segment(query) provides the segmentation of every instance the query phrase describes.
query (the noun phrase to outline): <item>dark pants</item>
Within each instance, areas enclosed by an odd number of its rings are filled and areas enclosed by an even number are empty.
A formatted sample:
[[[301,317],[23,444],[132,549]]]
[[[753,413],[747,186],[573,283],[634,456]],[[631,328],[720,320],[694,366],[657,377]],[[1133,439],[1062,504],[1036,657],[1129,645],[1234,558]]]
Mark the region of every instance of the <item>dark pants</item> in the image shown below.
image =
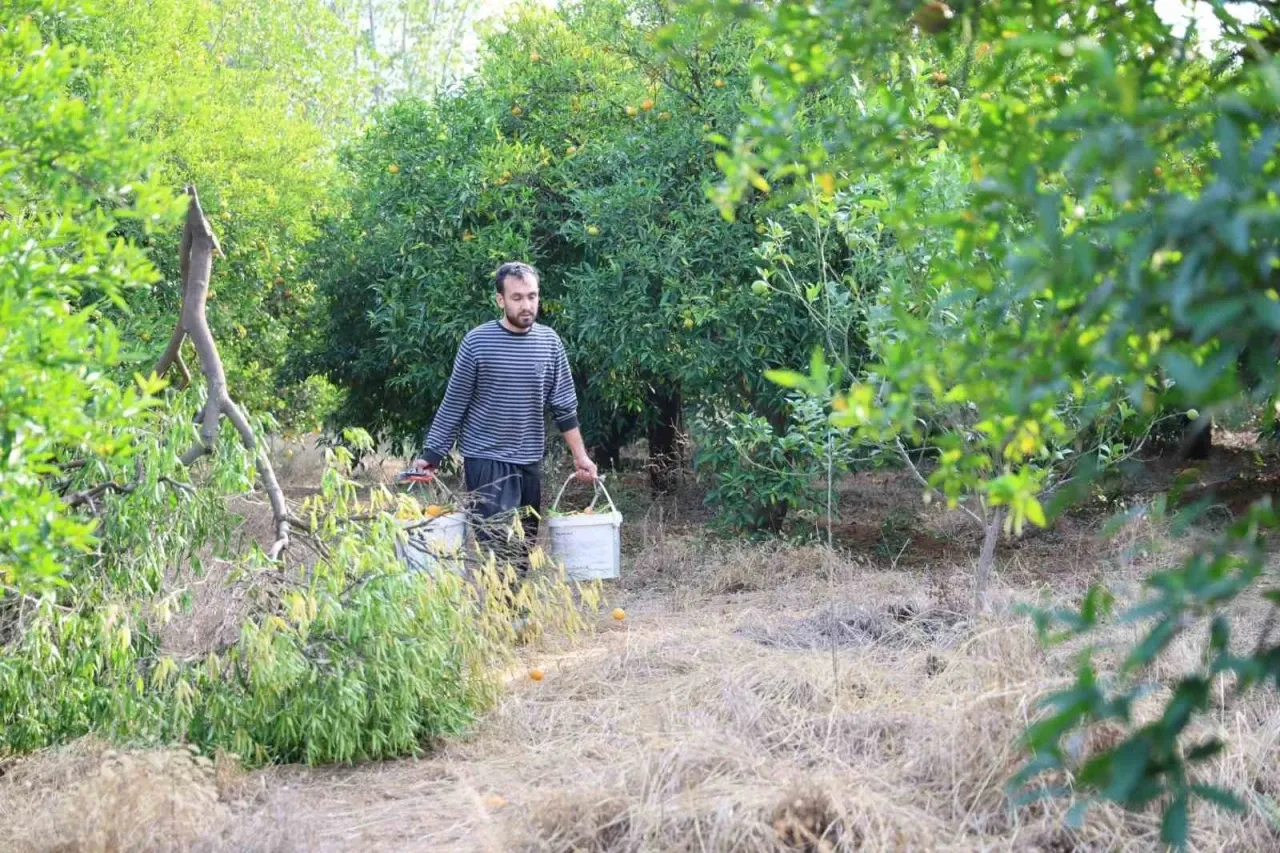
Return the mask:
[[[521,465],[480,458],[465,458],[464,463],[465,485],[474,502],[472,509],[477,542],[484,548],[493,550],[501,570],[503,563],[510,563],[520,576],[529,569],[529,550],[538,533],[538,515],[542,501],[541,464]],[[512,531],[513,517],[518,511],[524,534],[523,542]]]

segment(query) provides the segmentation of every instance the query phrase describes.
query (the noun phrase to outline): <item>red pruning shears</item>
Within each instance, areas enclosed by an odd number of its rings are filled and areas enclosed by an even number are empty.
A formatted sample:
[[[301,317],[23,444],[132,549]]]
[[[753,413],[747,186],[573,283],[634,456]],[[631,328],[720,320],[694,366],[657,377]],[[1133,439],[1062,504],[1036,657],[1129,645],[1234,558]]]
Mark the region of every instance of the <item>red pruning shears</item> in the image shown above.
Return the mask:
[[[435,480],[436,476],[434,472],[430,471],[407,470],[402,472],[397,475],[397,479],[401,482],[408,483],[429,483]]]

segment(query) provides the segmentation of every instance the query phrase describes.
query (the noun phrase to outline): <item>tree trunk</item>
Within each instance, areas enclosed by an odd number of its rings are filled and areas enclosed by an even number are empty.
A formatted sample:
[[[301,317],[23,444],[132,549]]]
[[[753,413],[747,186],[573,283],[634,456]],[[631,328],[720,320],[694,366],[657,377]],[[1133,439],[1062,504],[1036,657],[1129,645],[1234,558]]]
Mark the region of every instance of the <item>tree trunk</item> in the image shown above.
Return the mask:
[[[674,487],[681,463],[680,440],[682,397],[678,390],[665,389],[655,390],[649,402],[654,412],[648,426],[648,467],[652,489],[659,493],[666,493]]]
[[[622,444],[611,433],[592,445],[589,451],[592,458],[602,470],[608,470],[617,471],[621,469],[621,460]]]
[[[985,609],[987,589],[994,564],[995,553],[1004,517],[1004,507],[997,507],[986,521],[983,543],[974,583],[974,611],[979,614]]]

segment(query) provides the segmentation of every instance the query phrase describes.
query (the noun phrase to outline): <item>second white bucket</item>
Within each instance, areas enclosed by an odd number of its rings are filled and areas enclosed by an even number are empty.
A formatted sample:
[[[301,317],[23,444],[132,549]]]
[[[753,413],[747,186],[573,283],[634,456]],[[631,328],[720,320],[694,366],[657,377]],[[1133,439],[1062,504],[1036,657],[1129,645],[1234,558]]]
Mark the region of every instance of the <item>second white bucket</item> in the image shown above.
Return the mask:
[[[407,541],[403,545],[397,543],[398,556],[410,569],[431,571],[438,562],[445,561],[455,573],[460,571],[461,557],[466,535],[467,517],[462,513],[450,513],[436,518],[424,524],[420,522],[402,525],[407,529]]]
[[[619,578],[620,574],[620,529],[622,517],[600,479],[595,480],[595,493],[589,508],[592,513],[563,516],[555,515],[566,487],[577,475],[570,475],[554,501],[547,522],[552,560],[564,566],[567,579],[578,581]],[[609,512],[594,512],[596,502],[602,493],[609,504]]]

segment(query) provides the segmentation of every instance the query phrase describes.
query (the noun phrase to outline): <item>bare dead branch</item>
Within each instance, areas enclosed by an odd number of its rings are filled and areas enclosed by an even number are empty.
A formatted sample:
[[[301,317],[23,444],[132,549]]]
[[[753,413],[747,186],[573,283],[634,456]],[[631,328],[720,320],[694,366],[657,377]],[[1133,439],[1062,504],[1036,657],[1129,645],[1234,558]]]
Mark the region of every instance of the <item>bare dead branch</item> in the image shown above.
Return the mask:
[[[121,484],[115,481],[110,481],[93,486],[88,489],[68,495],[65,502],[69,508],[76,508],[88,504],[92,509],[95,499],[109,492],[124,494],[132,493],[136,488],[137,483]]]
[[[184,288],[180,326],[193,345],[207,383],[207,397],[202,414],[199,438],[182,456],[182,463],[189,466],[212,450],[216,441],[220,419],[225,415],[236,429],[245,448],[254,455],[256,467],[271,504],[276,538],[267,555],[276,561],[289,545],[289,511],[269,458],[261,446],[247,417],[230,396],[224,368],[207,317],[206,306],[214,253],[222,253],[211,227],[203,213],[195,187],[190,185],[186,190],[190,200],[183,235],[181,265],[184,275]]]
[[[192,379],[189,369],[182,355],[180,349],[176,356],[176,364],[180,372],[182,379],[182,383],[177,390],[182,390],[190,386]]]

